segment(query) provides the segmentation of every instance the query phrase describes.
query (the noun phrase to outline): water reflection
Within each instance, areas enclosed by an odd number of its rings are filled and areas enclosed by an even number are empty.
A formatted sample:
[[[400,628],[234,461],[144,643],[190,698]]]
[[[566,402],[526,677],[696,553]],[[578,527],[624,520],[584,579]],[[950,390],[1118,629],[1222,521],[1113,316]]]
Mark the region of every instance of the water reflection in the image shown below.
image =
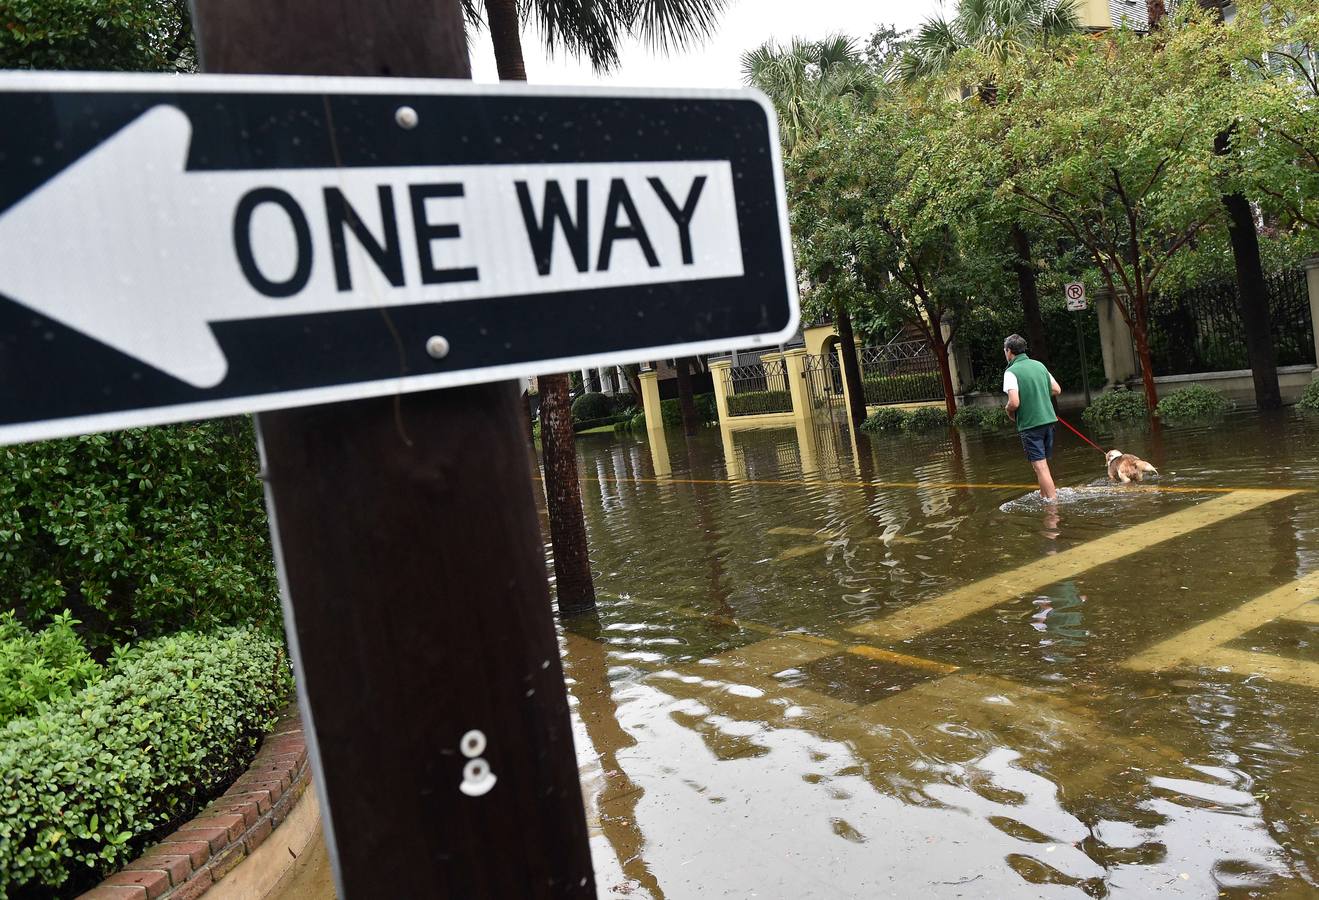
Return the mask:
[[[1027,470],[1012,435],[940,433],[922,438],[883,438],[820,427],[665,437],[663,442],[606,436],[580,442],[591,549],[602,605],[599,621],[564,634],[565,664],[580,730],[585,788],[602,843],[594,849],[617,863],[617,878],[600,880],[608,896],[690,897],[1308,895],[1316,889],[1319,777],[1313,691],[1296,684],[1189,664],[1170,672],[1133,671],[1123,662],[1319,567],[1319,511],[1310,492],[1279,499],[1108,560],[1098,556],[1079,573],[1017,597],[1007,577],[1001,602],[891,643],[851,630],[982,579],[1071,551],[1131,526],[1194,510],[1212,495],[1108,490],[1095,451],[1061,434],[1054,473],[1075,499],[1053,508],[1025,502]],[[1314,486],[1319,470],[1315,427],[1295,417],[1241,415],[1219,427],[1129,431],[1108,441],[1157,462],[1169,488]],[[1247,633],[1234,646],[1319,664],[1319,625],[1293,619]]]

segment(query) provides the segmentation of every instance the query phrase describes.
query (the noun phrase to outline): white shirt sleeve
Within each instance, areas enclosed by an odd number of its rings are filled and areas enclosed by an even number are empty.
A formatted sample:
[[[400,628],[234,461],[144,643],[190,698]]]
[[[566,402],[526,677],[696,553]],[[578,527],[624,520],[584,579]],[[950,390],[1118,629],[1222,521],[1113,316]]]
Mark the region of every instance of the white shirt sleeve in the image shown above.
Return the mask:
[[[1018,381],[1014,373],[1005,370],[1003,381],[1003,392],[1006,394],[1013,390],[1018,390]]]

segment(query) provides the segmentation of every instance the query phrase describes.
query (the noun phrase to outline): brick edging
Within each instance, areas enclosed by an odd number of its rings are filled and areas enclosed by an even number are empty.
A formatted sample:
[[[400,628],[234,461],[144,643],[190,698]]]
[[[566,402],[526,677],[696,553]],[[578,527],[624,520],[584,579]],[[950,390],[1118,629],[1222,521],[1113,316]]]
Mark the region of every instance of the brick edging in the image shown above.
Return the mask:
[[[190,900],[203,894],[257,848],[288,815],[311,781],[300,716],[295,703],[283,711],[273,731],[266,737],[252,765],[229,789],[191,820],[96,887],[80,896],[77,900]]]

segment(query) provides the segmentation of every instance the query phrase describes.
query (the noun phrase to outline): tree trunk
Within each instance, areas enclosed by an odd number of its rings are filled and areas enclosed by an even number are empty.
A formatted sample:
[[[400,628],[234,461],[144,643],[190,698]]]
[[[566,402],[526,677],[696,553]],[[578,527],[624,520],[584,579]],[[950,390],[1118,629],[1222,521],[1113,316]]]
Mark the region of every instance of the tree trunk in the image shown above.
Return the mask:
[[[502,81],[527,81],[521,42],[516,0],[485,0],[484,4],[497,66],[498,77]]]
[[[957,411],[955,389],[952,378],[948,346],[942,339],[936,337],[932,342],[935,350],[940,372],[946,410],[950,423]]]
[[[561,618],[593,611],[596,605],[582,508],[567,377],[560,375],[541,376],[541,432],[544,462],[544,479],[550,528],[559,612]]]
[[[639,379],[639,366],[635,364],[623,365],[622,370],[631,390],[632,395],[638,408],[644,408],[644,400]]]
[[[1282,404],[1278,379],[1276,353],[1273,341],[1268,291],[1261,262],[1257,231],[1252,209],[1246,197],[1238,192],[1222,196],[1222,200],[1228,215],[1228,231],[1234,259],[1238,292],[1238,306],[1245,334],[1248,357],[1251,368],[1257,406],[1261,409],[1278,409]],[[1230,151],[1231,131],[1223,131],[1215,137],[1215,152],[1221,157]]]
[[[593,611],[596,605],[580,491],[570,404],[569,375],[543,375],[539,380],[541,399],[541,435],[544,464],[544,481],[556,580],[555,586],[560,618]],[[526,81],[516,4],[516,0],[484,0],[500,80]]]
[[[1036,274],[1032,259],[1030,238],[1018,223],[1011,226],[1014,255],[1013,267],[1017,278],[1025,322],[1026,334],[1030,356],[1048,365],[1050,360],[1039,302]]]
[[[835,319],[840,341],[843,373],[850,401],[850,419],[853,427],[859,427],[866,419],[866,402],[850,315],[842,303],[835,303]]]
[[[699,422],[694,403],[690,368],[692,360],[686,356],[675,360],[680,406],[684,430],[686,436],[695,436],[698,431]]]
[[[1148,30],[1151,31],[1157,30],[1161,25],[1163,19],[1166,15],[1166,6],[1163,0],[1147,0],[1146,4],[1147,14]]]
[[[1149,349],[1147,328],[1143,315],[1138,315],[1137,320],[1132,329],[1132,334],[1141,368],[1142,383],[1149,416],[1152,418],[1158,402],[1158,396],[1154,378],[1152,357]]]

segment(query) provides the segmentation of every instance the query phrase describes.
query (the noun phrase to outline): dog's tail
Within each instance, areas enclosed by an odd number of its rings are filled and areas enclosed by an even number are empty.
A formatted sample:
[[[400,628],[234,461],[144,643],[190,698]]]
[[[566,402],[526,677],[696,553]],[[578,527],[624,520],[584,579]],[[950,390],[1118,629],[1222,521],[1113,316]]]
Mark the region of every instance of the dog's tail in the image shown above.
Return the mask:
[[[1159,474],[1157,470],[1153,465],[1146,461],[1142,460],[1139,464],[1140,469],[1143,474],[1149,474],[1157,476]]]

